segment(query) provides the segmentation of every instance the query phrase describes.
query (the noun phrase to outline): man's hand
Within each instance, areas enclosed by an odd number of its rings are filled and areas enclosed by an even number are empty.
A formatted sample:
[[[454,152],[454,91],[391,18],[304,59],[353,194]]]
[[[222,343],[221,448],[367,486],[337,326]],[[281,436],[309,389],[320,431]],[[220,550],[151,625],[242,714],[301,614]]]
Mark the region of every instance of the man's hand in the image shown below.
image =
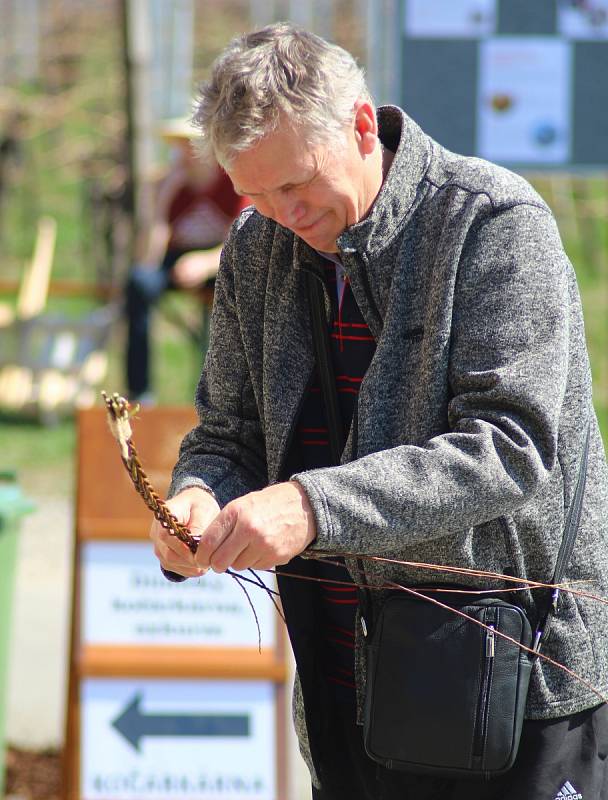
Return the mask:
[[[195,288],[201,286],[210,279],[215,277],[218,270],[221,247],[217,247],[206,251],[194,251],[184,254],[177,260],[172,268],[172,277],[175,284],[179,287],[185,289]]]
[[[179,522],[189,527],[193,535],[200,535],[214,519],[220,511],[218,503],[210,493],[197,487],[191,487],[181,492],[167,502],[168,508],[175,516]],[[194,556],[183,542],[171,535],[156,520],[151,524],[150,537],[154,544],[154,552],[164,569],[189,577],[196,577],[205,573],[206,569],[195,562]]]
[[[305,549],[316,538],[316,527],[314,515],[306,494],[297,482],[285,482],[268,487],[260,491],[250,493],[227,504],[203,533],[194,561],[200,571],[210,567],[216,572],[223,572],[228,568],[239,570],[250,568],[266,569],[286,563]]]

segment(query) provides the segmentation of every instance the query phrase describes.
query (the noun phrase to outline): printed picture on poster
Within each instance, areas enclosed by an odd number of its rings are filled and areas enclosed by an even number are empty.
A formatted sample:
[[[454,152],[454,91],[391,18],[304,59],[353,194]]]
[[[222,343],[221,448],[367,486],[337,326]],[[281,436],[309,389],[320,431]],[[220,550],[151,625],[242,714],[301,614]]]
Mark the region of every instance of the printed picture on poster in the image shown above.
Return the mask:
[[[485,158],[501,163],[524,164],[561,164],[568,161],[570,154],[571,45],[567,42],[547,37],[501,37],[480,43],[477,130],[477,154]]]
[[[608,40],[608,0],[559,0],[557,12],[557,29],[560,34],[571,39],[588,40]]]
[[[414,38],[476,38],[491,35],[496,31],[497,0],[404,0],[403,16],[404,32],[407,36]]]

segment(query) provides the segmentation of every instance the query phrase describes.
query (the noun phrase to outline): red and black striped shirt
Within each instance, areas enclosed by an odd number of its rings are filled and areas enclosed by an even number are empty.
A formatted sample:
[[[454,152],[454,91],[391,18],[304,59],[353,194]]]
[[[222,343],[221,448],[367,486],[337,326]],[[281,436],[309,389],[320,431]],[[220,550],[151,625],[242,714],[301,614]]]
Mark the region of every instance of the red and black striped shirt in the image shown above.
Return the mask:
[[[338,298],[331,322],[330,336],[339,402],[345,437],[356,409],[359,387],[375,351],[375,342],[356,303],[347,278],[341,287],[337,287],[337,275],[341,274],[339,262],[326,261],[325,276],[329,292]],[[323,668],[332,693],[339,701],[354,702],[354,635],[357,600],[356,588],[340,558],[337,564],[319,564],[321,577],[326,579],[320,586],[322,614],[321,640],[323,649]],[[332,464],[326,415],[318,376],[315,372],[298,420],[295,438],[300,450],[303,469],[314,469]]]

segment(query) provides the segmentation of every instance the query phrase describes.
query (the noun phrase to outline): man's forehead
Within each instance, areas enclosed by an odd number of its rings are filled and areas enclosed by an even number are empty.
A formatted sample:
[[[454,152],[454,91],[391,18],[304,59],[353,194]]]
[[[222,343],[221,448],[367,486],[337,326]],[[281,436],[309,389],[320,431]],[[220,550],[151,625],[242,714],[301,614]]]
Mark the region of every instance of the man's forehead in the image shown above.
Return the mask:
[[[280,146],[280,142],[274,142],[269,138],[261,144],[241,153],[235,159],[227,171],[237,191],[243,194],[272,193],[285,187],[307,181],[314,175],[320,162],[318,149],[302,142],[295,152],[287,153],[285,148]]]

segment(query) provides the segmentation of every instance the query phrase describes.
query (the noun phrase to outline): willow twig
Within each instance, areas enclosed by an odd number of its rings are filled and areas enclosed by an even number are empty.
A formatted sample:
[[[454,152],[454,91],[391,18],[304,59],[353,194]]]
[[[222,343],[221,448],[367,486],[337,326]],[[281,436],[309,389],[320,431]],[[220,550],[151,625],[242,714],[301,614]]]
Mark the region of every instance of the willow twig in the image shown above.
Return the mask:
[[[403,560],[387,557],[348,552],[338,554],[320,551],[308,551],[305,556],[310,559],[329,564],[342,564],[341,558],[352,558],[364,561],[386,563],[421,570],[499,581],[517,585],[498,589],[472,589],[457,587],[424,587],[424,594],[417,590],[392,581],[386,581],[381,584],[369,584],[358,581],[356,586],[373,590],[400,590],[445,609],[489,631],[490,627],[469,615],[428,595],[429,592],[456,592],[477,595],[500,592],[511,592],[541,589],[555,589],[608,605],[608,600],[589,592],[572,588],[573,582],[551,584],[488,571],[445,565]],[[136,489],[156,518],[169,534],[175,536],[187,545],[193,554],[197,551],[199,540],[187,527],[179,522],[150,484],[133,443],[130,419],[138,410],[138,405],[132,410],[129,401],[115,393],[110,396],[102,392],[107,409],[110,428],[119,445],[122,459]],[[608,702],[608,698],[581,676],[543,653],[526,646],[506,634],[492,628],[492,632],[527,652],[558,668],[582,684],[604,702]],[[253,569],[248,569],[253,579],[231,570],[225,570],[235,580],[246,595],[257,625],[259,649],[261,650],[261,632],[255,608],[243,582],[250,583],[265,590],[283,620],[284,616],[273,595],[278,594],[270,589]],[[352,585],[352,581],[302,575],[281,570],[269,569],[267,573],[327,584]]]

